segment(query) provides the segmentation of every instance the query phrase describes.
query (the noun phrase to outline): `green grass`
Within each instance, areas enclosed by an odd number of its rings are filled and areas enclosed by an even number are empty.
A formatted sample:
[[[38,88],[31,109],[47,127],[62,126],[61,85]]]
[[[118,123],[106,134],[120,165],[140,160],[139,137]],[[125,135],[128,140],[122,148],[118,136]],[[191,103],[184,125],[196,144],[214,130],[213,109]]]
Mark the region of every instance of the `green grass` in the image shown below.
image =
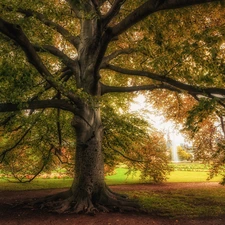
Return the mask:
[[[20,190],[31,190],[42,189],[61,188],[66,188],[70,187],[72,183],[72,179],[46,179],[38,178],[29,183],[19,183],[15,181],[11,180],[9,183],[8,181],[4,179],[0,179],[0,191],[5,190],[13,190],[11,191]]]
[[[168,175],[168,182],[204,182],[208,181],[219,182],[221,181],[221,176],[214,177],[213,179],[207,180],[208,176],[208,172],[203,172],[185,171],[174,171],[172,172],[171,173],[169,177]]]
[[[184,163],[180,162],[182,163],[175,163],[170,165],[173,167],[174,171],[172,171],[168,177],[168,182],[202,182],[209,181],[216,182],[220,182],[222,178],[222,176],[218,176],[213,178],[214,179],[207,180],[207,179],[209,176],[209,166],[199,163]]]
[[[207,181],[208,174],[207,170],[204,165],[197,163],[181,163],[179,164],[174,164],[174,169],[168,177],[167,182],[203,182]],[[30,183],[23,183],[9,182],[3,179],[0,179],[0,190],[29,190],[40,189],[59,188],[63,188],[70,187],[71,183],[72,183],[72,179],[47,179],[37,178]],[[116,169],[114,174],[105,178],[107,184],[110,185],[127,184],[144,183],[140,178],[140,172],[129,176],[126,175],[127,169],[123,167]],[[222,177],[218,176],[209,181],[220,182]]]
[[[127,177],[126,172],[129,171],[125,168],[117,168],[114,173],[113,175],[107,176],[105,178],[106,182],[108,185],[125,184],[144,183],[140,180],[139,175],[140,177],[140,172],[138,172],[135,174],[128,176]]]
[[[183,217],[188,218],[214,217],[225,216],[225,186],[218,186],[199,188],[195,188],[193,184],[193,188],[169,189],[163,189],[127,191],[126,193],[131,197],[138,198],[145,209],[151,213],[149,214],[164,217],[176,218],[178,219]],[[70,187],[72,183],[72,179],[43,179],[39,178],[29,183],[21,183],[9,182],[3,179],[0,179],[0,190],[30,190],[39,189],[62,188],[66,188]],[[174,170],[169,177],[168,182],[205,182],[208,176],[208,169],[202,165],[194,164],[176,164]],[[106,183],[109,185],[143,183],[139,178],[140,173],[138,172],[133,176],[126,176],[127,168],[121,167],[116,170],[114,175],[108,176],[106,178]],[[221,178],[217,177],[210,181],[214,181],[219,182]]]
[[[176,164],[174,170],[168,176],[167,182],[206,182],[209,175],[208,173],[208,169],[206,169],[204,165],[200,164],[201,165],[197,164],[187,163],[186,164],[180,165]],[[140,172],[137,172],[136,174],[128,176],[128,177],[125,175],[128,169],[124,168],[117,168],[114,174],[110,176],[106,176],[106,180],[107,184],[111,185],[120,184],[128,184],[139,183],[143,183],[139,176],[140,176]],[[221,180],[221,176],[217,176],[210,180],[208,181],[218,182],[222,181]],[[184,169],[184,167],[186,167],[189,169]]]
[[[151,191],[152,192],[143,191],[129,192],[130,197],[134,196],[139,199],[144,208],[153,215],[164,217],[177,218],[182,218],[186,217],[191,218],[214,217],[225,216],[225,192],[224,187],[220,187],[197,188],[185,189],[169,190]]]

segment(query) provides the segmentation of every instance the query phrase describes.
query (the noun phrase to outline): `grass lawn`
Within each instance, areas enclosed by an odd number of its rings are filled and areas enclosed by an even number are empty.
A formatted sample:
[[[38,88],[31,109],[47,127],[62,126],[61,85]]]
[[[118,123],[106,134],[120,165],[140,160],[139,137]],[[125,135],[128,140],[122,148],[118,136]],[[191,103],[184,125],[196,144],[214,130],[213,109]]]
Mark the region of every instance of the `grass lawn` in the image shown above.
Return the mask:
[[[72,183],[72,179],[47,179],[37,178],[30,183],[26,183],[8,182],[7,180],[1,179],[0,180],[0,190],[31,190],[40,189],[61,188],[65,188],[70,187]],[[167,182],[203,182],[207,181],[207,176],[208,178],[207,172],[182,171],[173,171],[168,178]],[[143,183],[143,182],[139,177],[139,172],[135,175],[131,175],[127,177],[125,174],[128,170],[124,168],[118,168],[115,173],[115,174],[110,176],[106,176],[106,183],[109,185],[128,184]],[[216,177],[209,181],[213,181],[220,182],[221,178],[220,177]]]
[[[213,187],[198,188],[184,189],[180,188],[171,190],[165,189],[148,192],[144,191],[137,191],[128,193],[131,197],[134,196],[139,199],[141,203],[144,207],[148,211],[153,215],[162,216],[160,217],[180,218],[185,217],[192,218],[215,217],[225,216],[225,190],[224,186],[218,187]]]
[[[208,169],[205,165],[197,163],[177,163],[172,165],[174,167],[174,171],[171,172],[167,177],[168,177],[167,182],[206,182],[209,175],[208,173]],[[138,172],[134,175],[126,176],[127,169],[125,168],[117,168],[114,174],[110,176],[106,176],[106,183],[110,185],[121,184],[144,183],[140,180],[139,175],[140,177],[140,172]],[[218,176],[208,181],[220,182],[221,180],[221,176]]]
[[[177,164],[173,164],[175,169],[168,176],[167,182],[203,182],[207,181],[208,171],[203,164],[195,163],[181,163]],[[37,178],[30,183],[25,183],[9,182],[3,179],[0,179],[0,190],[29,190],[39,189],[62,188],[66,188],[71,186],[72,179],[47,179]],[[116,169],[114,174],[109,176],[104,177],[108,185],[129,184],[142,183],[144,182],[139,178],[140,172],[134,174],[129,176],[126,175],[127,170],[124,166]],[[221,177],[219,176],[210,180],[210,181],[221,182]]]
[[[61,188],[65,188],[70,187],[72,183],[72,179],[48,179],[36,178],[30,183],[19,183],[14,181],[10,181],[10,182],[4,179],[0,179],[0,191],[3,190],[13,190],[11,191],[18,190],[33,190],[42,189]]]
[[[150,191],[148,190],[141,191],[141,190],[128,191],[125,193],[132,197],[138,198],[145,209],[153,215],[175,218],[188,217],[190,218],[213,217],[225,216],[225,187],[223,186],[195,188],[193,184],[193,188],[163,189]],[[0,191],[5,190],[33,190],[38,189],[61,188],[65,188],[70,187],[72,183],[72,179],[43,179],[39,178],[29,183],[21,183],[9,182],[3,179],[0,179]],[[176,165],[174,170],[168,177],[168,182],[205,182],[208,176],[207,168],[202,165],[192,164],[190,168],[189,164],[185,164],[181,165]],[[121,167],[116,170],[114,175],[106,176],[106,183],[109,185],[143,183],[139,178],[139,172],[134,176],[126,176],[127,168]],[[217,177],[212,180],[213,181],[219,182],[221,178]]]
[[[208,172],[204,172],[198,171],[200,172],[190,171],[172,171],[168,178],[167,182],[207,182],[205,181],[220,182],[221,180],[221,176],[214,177],[213,179],[207,180],[208,176]]]

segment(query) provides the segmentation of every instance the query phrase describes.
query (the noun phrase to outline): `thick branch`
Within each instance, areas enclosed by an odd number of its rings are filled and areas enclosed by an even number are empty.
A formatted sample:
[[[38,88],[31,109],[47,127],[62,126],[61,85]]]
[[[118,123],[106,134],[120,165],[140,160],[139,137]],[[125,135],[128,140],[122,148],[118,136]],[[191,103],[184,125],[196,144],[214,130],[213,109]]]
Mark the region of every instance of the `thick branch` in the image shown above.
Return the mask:
[[[195,95],[200,95],[200,94],[209,96],[210,97],[216,97],[215,95],[217,94],[222,95],[221,98],[224,98],[225,94],[225,89],[217,88],[203,88],[197,87],[187,84],[185,84],[181,82],[165,76],[164,75],[160,75],[153,73],[145,71],[133,70],[131,70],[123,68],[108,64],[105,68],[108,69],[112,70],[119,73],[127,75],[140,76],[149,78],[153,80],[157,80],[157,81],[166,83],[169,85],[173,86],[174,88],[189,92],[190,94]]]
[[[124,92],[133,92],[137,91],[146,90],[150,91],[158,89],[166,89],[172,91],[178,92],[178,93],[182,92],[180,90],[169,85],[164,84],[154,85],[147,85],[139,86],[123,87],[109,86],[102,84],[101,85],[101,94],[103,95],[107,93],[111,93],[115,92],[119,93],[120,92],[126,93]]]
[[[98,17],[101,17],[100,6],[98,0],[91,0],[92,3],[94,7],[95,13]]]
[[[56,23],[50,20],[44,15],[40,13],[29,9],[25,9],[19,8],[17,11],[20,13],[24,14],[25,16],[29,17],[33,16],[34,17],[40,21],[47,26],[52,28],[56,30],[59,33],[68,41],[76,48],[78,48],[79,42],[79,38],[70,34],[70,32],[63,27]],[[5,8],[11,11],[15,10],[14,9],[10,7],[5,7]]]
[[[13,40],[22,48],[26,55],[28,60],[38,71],[47,82],[53,87],[57,90],[59,91],[70,99],[74,101],[76,101],[77,100],[73,93],[69,92],[66,90],[55,81],[54,78],[43,63],[41,59],[28,39],[20,27],[20,26],[7,22],[4,20],[0,18],[0,31],[4,34],[9,37]]]
[[[44,86],[43,90],[42,90],[36,94],[30,99],[31,101],[38,100],[39,98],[43,93],[53,87],[48,83]],[[72,75],[72,71],[70,70],[65,70],[60,77],[59,80],[63,82],[63,83],[68,81],[69,79]]]
[[[81,19],[82,16],[80,11],[79,8],[80,8],[79,3],[80,5],[79,1],[75,0],[77,1],[70,0],[66,0],[69,4],[71,8],[75,14],[77,18]]]
[[[126,48],[124,49],[118,50],[103,58],[103,61],[101,67],[103,68],[107,66],[106,63],[108,63],[115,58],[121,55],[126,54],[130,54],[135,51],[134,49]]]
[[[174,9],[188,6],[210,2],[214,2],[219,0],[148,0],[148,1],[144,3],[135,10],[130,13],[129,15],[116,25],[112,28],[112,36],[115,37],[119,35],[124,32],[132,26],[140,21],[149,15],[158,11],[170,9]]]
[[[65,100],[61,100],[55,99],[53,100],[47,100],[35,101],[24,103],[20,104],[22,103],[15,104],[13,103],[0,103],[0,112],[11,112],[23,110],[27,110],[31,109],[32,110],[36,109],[53,108],[57,108],[75,113],[76,111],[75,107],[72,106],[69,102]]]
[[[70,68],[74,66],[75,65],[75,61],[73,60],[57,48],[57,47],[49,45],[37,46],[39,45],[34,45],[34,48],[38,51],[46,51],[50,53],[55,56],[59,57],[65,65],[69,67]]]
[[[115,15],[117,15],[121,7],[124,3],[127,0],[115,0],[112,6],[108,12],[103,18],[103,25],[105,26],[113,19]]]

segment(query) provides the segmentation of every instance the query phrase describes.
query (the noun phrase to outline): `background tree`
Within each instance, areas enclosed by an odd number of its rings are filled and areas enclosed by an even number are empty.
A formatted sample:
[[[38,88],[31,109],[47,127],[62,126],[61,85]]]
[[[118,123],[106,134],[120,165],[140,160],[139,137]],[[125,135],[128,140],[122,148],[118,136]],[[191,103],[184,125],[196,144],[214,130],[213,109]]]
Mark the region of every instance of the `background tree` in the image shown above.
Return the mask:
[[[98,1],[94,0],[80,1],[61,1],[51,0],[46,3],[40,0],[30,2],[3,0],[1,4],[1,15],[0,24],[2,51],[1,68],[1,101],[0,108],[2,120],[1,124],[5,132],[6,126],[12,135],[19,131],[21,135],[14,135],[11,143],[1,152],[1,161],[5,161],[9,152],[17,146],[20,150],[25,137],[31,136],[30,146],[39,146],[41,156],[45,159],[49,155],[43,152],[61,151],[62,147],[66,144],[65,137],[75,132],[76,137],[75,170],[75,179],[69,191],[50,198],[47,205],[59,213],[68,211],[93,213],[97,210],[130,209],[137,205],[122,196],[114,193],[105,185],[104,176],[102,146],[102,136],[104,129],[101,119],[100,110],[102,103],[101,96],[111,93],[120,92],[133,92],[143,90],[152,91],[150,95],[157,96],[160,102],[155,101],[156,106],[168,107],[168,100],[172,99],[171,103],[176,104],[176,97],[182,99],[182,92],[187,93],[197,99],[202,95],[212,99],[218,98],[217,103],[221,106],[224,90],[217,77],[215,83],[202,81],[201,77],[212,71],[218,75],[223,72],[218,65],[223,65],[222,51],[221,44],[215,45],[216,55],[209,54],[214,50],[204,46],[214,39],[217,44],[223,39],[223,13],[218,13],[222,6],[216,4],[176,10],[174,9],[201,3],[213,2],[209,0],[150,1]],[[217,60],[218,64],[213,70],[208,63],[210,59]],[[71,119],[72,129],[63,123],[65,118]],[[200,49],[200,55],[205,57],[198,58],[195,54],[196,49]],[[201,37],[213,37],[208,39],[201,40]],[[53,139],[57,133],[58,139]],[[56,125],[52,126],[54,120]],[[204,63],[210,66],[205,67]]]
[[[177,146],[177,150],[178,154],[180,160],[185,160],[189,161],[193,160],[193,155],[192,157],[191,153],[188,152],[187,149],[183,148],[183,146]]]

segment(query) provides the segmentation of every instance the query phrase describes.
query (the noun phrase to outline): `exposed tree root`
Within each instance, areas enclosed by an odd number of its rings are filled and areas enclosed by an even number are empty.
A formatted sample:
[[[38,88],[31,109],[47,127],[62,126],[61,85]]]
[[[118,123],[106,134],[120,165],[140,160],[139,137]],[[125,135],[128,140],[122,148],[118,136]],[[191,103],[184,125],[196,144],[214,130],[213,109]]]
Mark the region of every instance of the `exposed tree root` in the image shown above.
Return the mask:
[[[83,213],[91,215],[95,215],[98,212],[108,212],[115,211],[119,212],[134,211],[139,211],[140,207],[137,201],[129,199],[127,196],[112,192],[108,187],[105,187],[96,192],[90,195],[79,192],[74,194],[71,190],[42,198],[40,199],[30,201],[22,204],[24,207],[44,209],[48,210],[49,212],[64,213],[77,213],[75,214]]]

